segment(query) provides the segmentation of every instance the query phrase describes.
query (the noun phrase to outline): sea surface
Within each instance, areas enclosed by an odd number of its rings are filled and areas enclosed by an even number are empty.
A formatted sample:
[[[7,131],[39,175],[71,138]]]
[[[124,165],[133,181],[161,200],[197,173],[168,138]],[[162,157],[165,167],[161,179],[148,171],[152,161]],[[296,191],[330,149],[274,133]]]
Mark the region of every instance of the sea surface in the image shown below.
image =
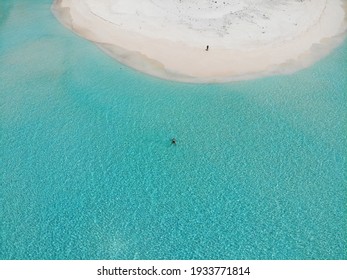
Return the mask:
[[[0,0],[0,259],[347,259],[347,181],[346,170],[347,148],[347,41],[312,67],[293,74],[225,84],[197,85],[163,81],[132,70],[113,60],[93,44],[79,37],[63,27],[50,13],[51,0]],[[169,142],[174,136],[178,140],[175,146]]]

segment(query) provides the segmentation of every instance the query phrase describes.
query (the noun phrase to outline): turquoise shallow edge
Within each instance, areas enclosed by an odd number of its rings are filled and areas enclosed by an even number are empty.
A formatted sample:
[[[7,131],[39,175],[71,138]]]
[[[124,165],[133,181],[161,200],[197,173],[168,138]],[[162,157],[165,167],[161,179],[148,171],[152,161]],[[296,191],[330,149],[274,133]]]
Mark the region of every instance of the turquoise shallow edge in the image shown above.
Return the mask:
[[[92,44],[76,36],[61,26],[50,13],[48,0],[0,2],[0,259],[347,259],[347,216],[346,163],[347,46],[346,42],[314,66],[294,74],[227,84],[197,85],[162,81],[134,71],[114,61]],[[170,145],[171,137],[177,137],[177,146]]]

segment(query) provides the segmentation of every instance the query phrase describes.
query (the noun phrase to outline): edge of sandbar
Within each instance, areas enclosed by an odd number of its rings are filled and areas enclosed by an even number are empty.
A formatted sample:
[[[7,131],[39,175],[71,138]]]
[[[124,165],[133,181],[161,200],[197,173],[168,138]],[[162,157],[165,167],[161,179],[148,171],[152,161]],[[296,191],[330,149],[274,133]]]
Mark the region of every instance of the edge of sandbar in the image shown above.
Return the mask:
[[[295,59],[286,60],[283,63],[271,65],[260,71],[250,71],[247,73],[238,74],[234,72],[231,76],[229,73],[221,73],[217,75],[206,76],[200,77],[170,70],[162,63],[157,59],[152,58],[138,51],[129,50],[117,44],[105,42],[93,37],[93,33],[89,34],[89,30],[75,25],[69,7],[61,7],[62,0],[55,0],[52,5],[52,11],[56,18],[66,27],[78,35],[96,43],[99,48],[123,64],[139,71],[162,79],[190,83],[221,83],[259,78],[274,75],[290,74],[297,71],[308,67],[329,54],[335,48],[346,38],[347,16],[347,2],[341,1],[344,11],[344,21],[340,31],[337,35],[322,40],[317,44],[313,44],[309,50],[302,53]],[[142,42],[150,41],[150,38],[146,38],[140,34],[132,34]],[[177,44],[170,42],[163,42],[166,44]],[[179,47],[185,47],[182,43]],[[189,51],[190,47],[186,46]]]

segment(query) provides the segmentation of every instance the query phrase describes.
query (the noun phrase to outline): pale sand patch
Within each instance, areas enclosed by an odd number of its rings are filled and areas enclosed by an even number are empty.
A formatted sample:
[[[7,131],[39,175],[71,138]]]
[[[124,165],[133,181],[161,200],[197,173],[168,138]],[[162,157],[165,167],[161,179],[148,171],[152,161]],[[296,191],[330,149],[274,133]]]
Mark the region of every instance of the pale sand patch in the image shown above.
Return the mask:
[[[290,73],[308,66],[326,55],[343,40],[346,30],[346,1],[342,0],[227,0],[223,1],[193,0],[55,0],[52,7],[53,12],[63,24],[78,34],[98,44],[101,48],[121,62],[143,72],[166,79],[188,82],[222,82],[245,79],[276,74]],[[209,45],[209,51],[205,51],[206,45]]]

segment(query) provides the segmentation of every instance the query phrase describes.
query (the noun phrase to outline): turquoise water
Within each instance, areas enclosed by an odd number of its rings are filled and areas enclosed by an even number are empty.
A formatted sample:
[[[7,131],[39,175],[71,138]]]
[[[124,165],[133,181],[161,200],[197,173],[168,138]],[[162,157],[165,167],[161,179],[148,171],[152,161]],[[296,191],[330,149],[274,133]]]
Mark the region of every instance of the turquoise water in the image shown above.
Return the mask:
[[[134,71],[114,61],[92,44],[76,36],[61,26],[50,14],[50,0],[0,1],[0,259],[347,259],[347,186],[346,182],[347,42],[311,68],[289,75],[228,84],[208,85],[193,85],[162,81]],[[177,146],[170,145],[171,137],[177,137]]]

